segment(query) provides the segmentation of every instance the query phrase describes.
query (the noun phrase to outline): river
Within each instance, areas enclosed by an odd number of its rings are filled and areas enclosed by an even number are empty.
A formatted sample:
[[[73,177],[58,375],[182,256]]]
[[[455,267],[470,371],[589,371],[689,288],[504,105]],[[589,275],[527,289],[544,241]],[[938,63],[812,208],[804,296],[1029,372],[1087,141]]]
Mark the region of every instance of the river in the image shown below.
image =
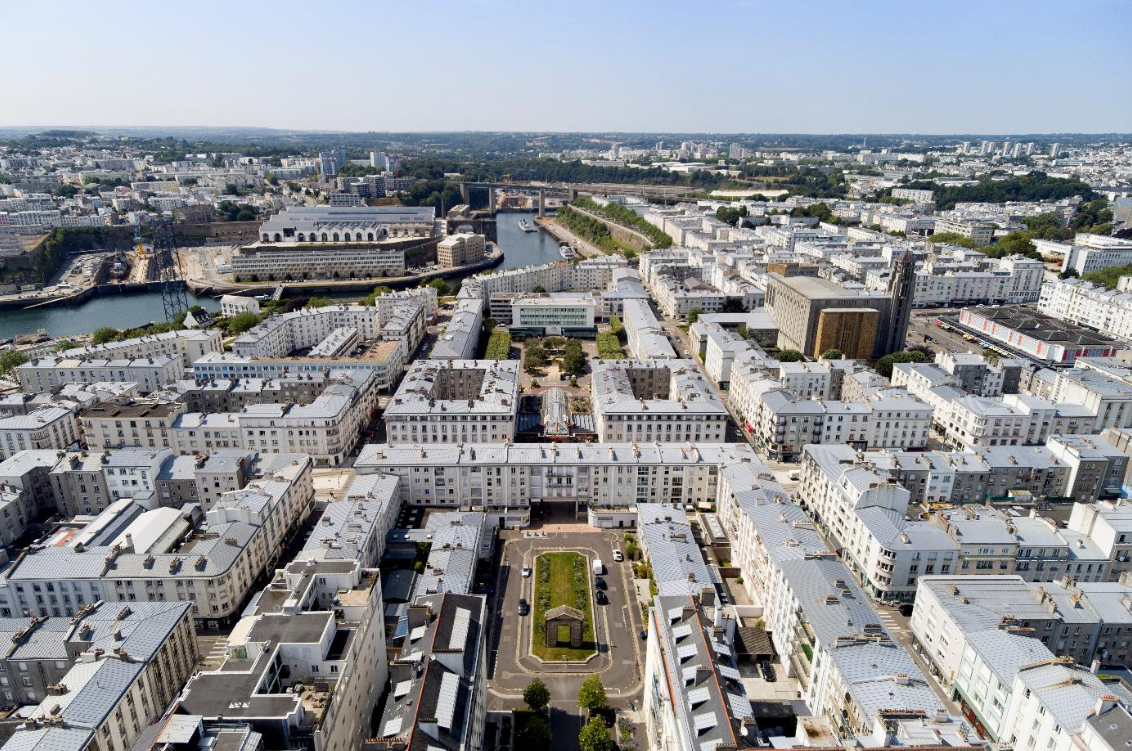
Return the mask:
[[[49,307],[30,310],[0,310],[0,339],[11,338],[18,334],[33,333],[42,327],[50,336],[65,336],[91,332],[99,327],[129,328],[164,319],[160,292],[146,292],[96,297],[78,306]],[[534,221],[535,212],[502,213],[497,216],[498,245],[504,250],[505,258],[499,268],[511,268],[560,260],[557,241],[546,232],[524,233],[517,227],[520,220]],[[189,293],[189,304],[202,306],[210,310],[219,310],[219,301],[211,298],[199,298]]]

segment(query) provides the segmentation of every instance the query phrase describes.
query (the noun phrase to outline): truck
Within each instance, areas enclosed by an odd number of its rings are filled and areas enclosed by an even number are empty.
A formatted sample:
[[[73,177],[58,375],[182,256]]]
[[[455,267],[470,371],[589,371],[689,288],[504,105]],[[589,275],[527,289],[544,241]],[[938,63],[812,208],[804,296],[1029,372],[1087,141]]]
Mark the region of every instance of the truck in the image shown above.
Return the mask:
[[[604,568],[602,562],[600,558],[595,558],[592,563],[592,571],[593,575],[598,576],[602,575],[604,572]]]

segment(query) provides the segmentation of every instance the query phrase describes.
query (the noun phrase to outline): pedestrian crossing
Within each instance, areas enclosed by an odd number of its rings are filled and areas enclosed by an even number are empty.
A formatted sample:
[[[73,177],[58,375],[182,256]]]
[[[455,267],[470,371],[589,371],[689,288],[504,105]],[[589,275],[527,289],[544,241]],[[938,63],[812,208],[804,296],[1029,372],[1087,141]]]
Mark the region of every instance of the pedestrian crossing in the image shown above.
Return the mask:
[[[886,610],[878,610],[878,614],[884,626],[889,632],[904,633],[908,631],[907,627],[903,625],[903,621],[896,616],[893,612]]]

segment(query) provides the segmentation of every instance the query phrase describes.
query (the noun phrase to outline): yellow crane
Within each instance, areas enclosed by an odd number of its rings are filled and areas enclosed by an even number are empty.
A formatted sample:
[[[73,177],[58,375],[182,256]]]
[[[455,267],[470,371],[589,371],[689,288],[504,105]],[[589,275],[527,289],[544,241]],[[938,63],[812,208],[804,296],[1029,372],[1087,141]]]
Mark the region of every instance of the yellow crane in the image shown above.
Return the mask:
[[[140,220],[135,220],[135,227],[134,238],[136,249],[136,254],[138,261],[143,260],[147,257],[143,242],[142,235],[141,224]]]

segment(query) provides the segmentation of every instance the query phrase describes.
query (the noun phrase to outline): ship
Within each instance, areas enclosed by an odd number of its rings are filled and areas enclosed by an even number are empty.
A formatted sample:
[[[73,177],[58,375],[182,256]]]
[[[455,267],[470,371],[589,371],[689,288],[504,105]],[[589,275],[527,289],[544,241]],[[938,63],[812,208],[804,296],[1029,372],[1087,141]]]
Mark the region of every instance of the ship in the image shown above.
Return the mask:
[[[538,228],[531,221],[524,219],[518,221],[518,226],[521,231],[526,232],[536,232]]]
[[[575,257],[576,253],[572,248],[567,245],[561,245],[559,250],[561,255],[563,259],[567,260],[571,260]]]

